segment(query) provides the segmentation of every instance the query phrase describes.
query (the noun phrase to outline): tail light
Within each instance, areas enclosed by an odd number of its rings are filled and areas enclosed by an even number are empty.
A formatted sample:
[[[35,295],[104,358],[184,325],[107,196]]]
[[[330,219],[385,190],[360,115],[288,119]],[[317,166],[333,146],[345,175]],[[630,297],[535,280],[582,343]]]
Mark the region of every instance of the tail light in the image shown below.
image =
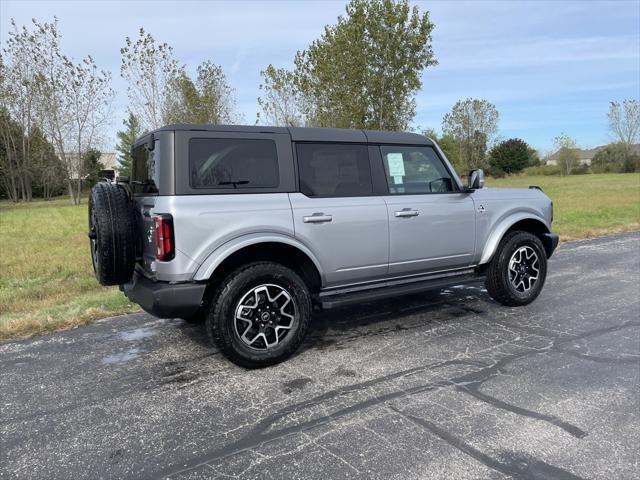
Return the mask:
[[[155,258],[160,261],[168,261],[174,258],[175,252],[175,248],[173,222],[172,216],[167,214],[153,216],[153,236],[154,242]]]

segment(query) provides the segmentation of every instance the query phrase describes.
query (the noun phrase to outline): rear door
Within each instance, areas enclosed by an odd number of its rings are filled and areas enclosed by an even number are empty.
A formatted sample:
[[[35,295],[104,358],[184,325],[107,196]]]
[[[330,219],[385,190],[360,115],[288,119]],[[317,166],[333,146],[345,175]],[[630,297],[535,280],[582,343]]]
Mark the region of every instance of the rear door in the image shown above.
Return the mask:
[[[387,208],[382,198],[374,194],[367,145],[344,143],[319,143],[299,143],[295,145],[299,180],[299,193],[289,194],[293,212],[295,235],[302,242],[317,256],[323,267],[327,287],[378,279],[386,275],[389,248]]]
[[[387,207],[389,222],[389,275],[396,276],[431,272],[465,267],[471,264],[475,248],[475,207],[470,195],[461,191],[448,169],[431,146],[380,145],[379,150],[386,180],[386,193],[384,197]]]
[[[137,256],[140,260],[137,265],[137,269],[147,276],[152,276],[151,264],[155,259],[155,250],[153,241],[151,212],[154,207],[159,190],[159,163],[161,148],[161,143],[158,139],[152,140],[150,145],[147,141],[137,144],[132,150],[132,164],[130,182],[131,189],[134,196],[134,202],[136,221]]]

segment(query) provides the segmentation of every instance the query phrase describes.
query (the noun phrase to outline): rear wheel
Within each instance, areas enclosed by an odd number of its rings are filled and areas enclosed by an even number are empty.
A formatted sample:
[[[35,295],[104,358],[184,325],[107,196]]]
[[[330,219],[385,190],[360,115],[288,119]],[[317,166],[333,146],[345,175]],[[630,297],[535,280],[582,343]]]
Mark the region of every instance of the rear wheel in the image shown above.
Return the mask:
[[[515,231],[505,235],[488,267],[485,284],[488,292],[492,298],[506,306],[520,306],[528,304],[537,298],[545,283],[547,270],[547,259],[545,251],[540,239],[531,233],[520,231]]]
[[[269,262],[260,262],[241,267],[222,281],[221,286],[214,298],[206,320],[206,329],[211,339],[232,362],[247,368],[260,368],[283,361],[295,352],[303,340],[308,327],[311,311],[311,299],[306,285],[296,273],[280,264]]]

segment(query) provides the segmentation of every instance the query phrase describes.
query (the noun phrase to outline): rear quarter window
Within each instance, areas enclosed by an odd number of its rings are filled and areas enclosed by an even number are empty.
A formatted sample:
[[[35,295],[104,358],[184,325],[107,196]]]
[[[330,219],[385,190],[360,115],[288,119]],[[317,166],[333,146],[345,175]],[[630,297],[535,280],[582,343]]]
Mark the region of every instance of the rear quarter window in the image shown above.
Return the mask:
[[[156,159],[159,158],[159,142],[156,142],[154,150],[148,150],[145,144],[135,147],[132,151],[132,171],[130,183],[133,193],[138,194],[158,194],[157,181],[157,177],[158,171]]]
[[[274,188],[279,186],[279,172],[276,145],[273,140],[261,139],[229,139],[207,138],[191,138],[189,142],[189,166],[190,186],[195,189],[231,189]]]

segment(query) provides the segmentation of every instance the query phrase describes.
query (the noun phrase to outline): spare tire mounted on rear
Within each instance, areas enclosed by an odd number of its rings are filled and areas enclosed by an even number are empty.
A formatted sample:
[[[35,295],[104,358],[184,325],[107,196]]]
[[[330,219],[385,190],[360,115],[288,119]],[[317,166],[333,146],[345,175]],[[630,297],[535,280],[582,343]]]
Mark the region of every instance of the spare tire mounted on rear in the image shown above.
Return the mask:
[[[89,234],[93,267],[97,280],[103,285],[117,285],[126,283],[131,279],[135,265],[136,251],[134,226],[135,222],[134,211],[128,194],[122,185],[109,182],[100,182],[91,189],[89,200]]]

